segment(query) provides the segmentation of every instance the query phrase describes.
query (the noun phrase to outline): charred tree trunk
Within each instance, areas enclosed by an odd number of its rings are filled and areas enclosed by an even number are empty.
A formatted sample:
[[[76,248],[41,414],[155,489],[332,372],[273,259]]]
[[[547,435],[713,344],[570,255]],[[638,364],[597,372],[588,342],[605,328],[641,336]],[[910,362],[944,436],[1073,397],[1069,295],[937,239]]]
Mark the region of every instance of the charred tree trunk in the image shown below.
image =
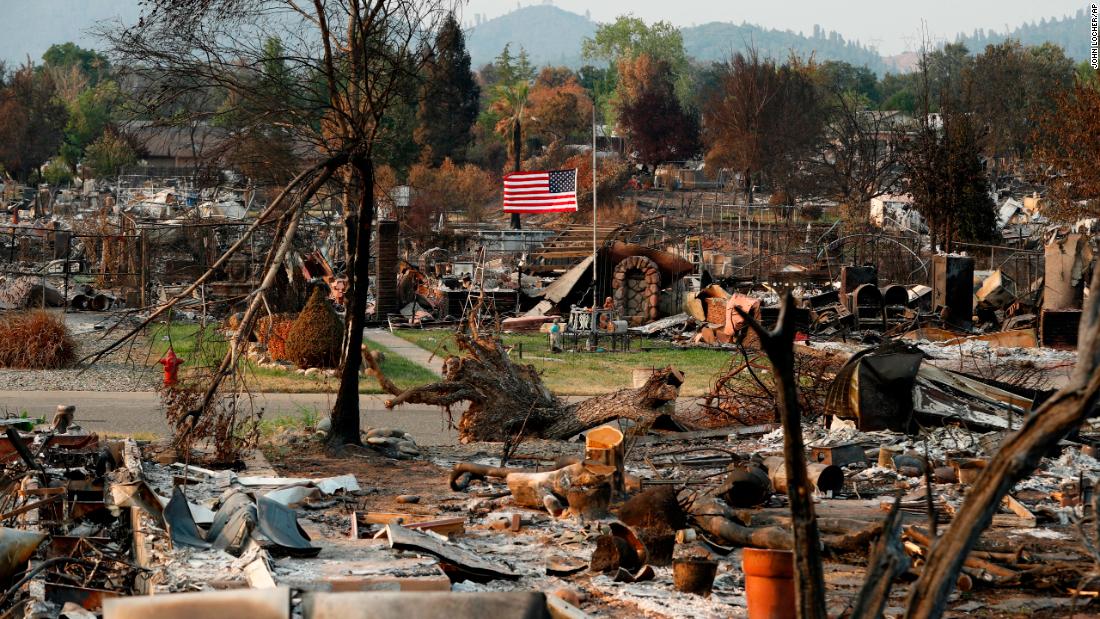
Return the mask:
[[[909,569],[910,561],[902,543],[900,532],[903,518],[899,509],[900,498],[895,500],[887,517],[873,555],[869,562],[864,584],[859,594],[853,603],[850,619],[876,619],[883,616],[883,611],[888,602],[891,589],[896,578]]]
[[[451,356],[444,362],[443,381],[402,391],[386,403],[387,409],[406,403],[430,404],[447,408],[465,401],[468,405],[457,425],[462,441],[504,441],[519,435],[556,439],[563,439],[612,420],[625,418],[641,422],[653,421],[665,404],[676,399],[683,375],[670,367],[655,373],[641,388],[621,390],[571,405],[564,404],[546,388],[533,366],[513,364],[499,340],[486,337],[475,338],[459,333],[456,337],[463,354],[462,358]]]
[[[1070,381],[1052,397],[1047,400],[1026,419],[1018,432],[1006,441],[972,485],[965,501],[945,534],[934,542],[922,575],[911,589],[906,618],[936,618],[942,616],[948,599],[963,564],[984,530],[988,527],[1003,498],[1011,488],[1034,471],[1042,457],[1071,431],[1079,427],[1100,402],[1100,295],[1091,294],[1082,314],[1079,335],[1078,362]],[[1095,269],[1089,290],[1100,291],[1100,269]]]
[[[359,378],[369,282],[369,265],[371,226],[374,213],[374,187],[373,164],[369,156],[362,156],[352,159],[350,176],[354,185],[354,208],[348,208],[345,216],[347,271],[348,282],[345,327],[342,344],[339,385],[336,399],[331,415],[331,427],[327,442],[330,447],[337,449],[347,444],[361,445],[359,409]]]
[[[763,349],[772,363],[777,387],[776,396],[784,434],[784,456],[792,523],[795,576],[795,590],[799,619],[825,619],[826,614],[820,534],[818,530],[807,470],[804,444],[801,429],[801,416],[798,404],[794,366],[794,341],[795,333],[793,296],[788,292],[783,302],[776,330],[769,332],[749,314],[737,308],[738,313],[744,318],[759,338]]]
[[[568,407],[566,413],[557,418],[555,422],[543,431],[546,438],[566,438],[588,429],[616,419],[623,418],[639,421],[652,421],[665,404],[676,401],[683,379],[683,374],[671,367],[654,373],[641,388],[633,389],[624,389],[605,395],[593,397]]]

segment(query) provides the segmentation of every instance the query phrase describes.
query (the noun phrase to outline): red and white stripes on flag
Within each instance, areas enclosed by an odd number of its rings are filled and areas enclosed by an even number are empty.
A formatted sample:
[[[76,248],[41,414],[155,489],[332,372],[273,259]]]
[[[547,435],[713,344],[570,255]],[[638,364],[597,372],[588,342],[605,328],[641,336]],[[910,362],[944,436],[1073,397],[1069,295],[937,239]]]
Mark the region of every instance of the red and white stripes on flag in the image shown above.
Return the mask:
[[[562,170],[514,172],[504,175],[503,210],[507,213],[536,213],[569,212],[578,210],[576,194],[577,182],[577,169]]]

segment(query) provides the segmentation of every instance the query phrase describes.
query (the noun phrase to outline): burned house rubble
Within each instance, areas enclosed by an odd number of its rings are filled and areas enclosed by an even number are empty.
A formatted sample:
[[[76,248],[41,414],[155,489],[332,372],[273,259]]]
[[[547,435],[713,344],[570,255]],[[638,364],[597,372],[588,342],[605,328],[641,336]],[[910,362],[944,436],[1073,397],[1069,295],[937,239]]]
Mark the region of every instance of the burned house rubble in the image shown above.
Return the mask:
[[[949,42],[909,41],[916,25],[887,11],[843,11],[822,2],[772,25],[724,22],[720,3],[651,3],[632,15],[619,7],[531,1],[491,15],[445,0],[71,0],[2,4],[0,44],[0,619],[1007,619],[1100,618],[1100,127],[1099,8],[1035,20],[1042,6],[999,6],[1005,32],[989,30],[990,13],[921,5],[938,30],[966,28]],[[795,32],[816,8],[835,31]],[[1092,22],[1090,68],[1083,23]]]
[[[436,328],[454,338],[436,382],[398,387],[385,375],[379,354],[364,346],[362,384],[380,385],[390,427],[363,428],[362,443],[343,458],[325,456],[326,419],[283,428],[228,461],[213,441],[114,438],[81,429],[81,406],[59,406],[55,419],[5,418],[0,450],[6,484],[2,498],[2,617],[268,616],[273,617],[578,617],[594,616],[793,617],[810,587],[820,591],[828,616],[901,616],[934,569],[937,549],[980,491],[1005,478],[1001,459],[1034,462],[998,496],[951,578],[948,611],[986,616],[1063,616],[1093,603],[1100,430],[1090,418],[1020,456],[1022,436],[1085,391],[1081,357],[1095,343],[1094,238],[1051,227],[1037,249],[960,253],[862,256],[821,227],[778,232],[700,229],[660,216],[642,225],[470,235],[424,249],[409,244],[398,221],[383,219],[373,228],[369,318],[390,333]],[[332,205],[319,200],[303,213],[300,236],[270,265],[278,237],[261,226],[244,236],[266,207],[248,190],[192,191],[181,185],[93,189],[20,213],[0,234],[0,256],[9,252],[0,301],[9,310],[42,307],[130,326],[170,303],[177,322],[211,323],[260,368],[332,378],[349,287]],[[687,395],[687,375],[674,363],[633,369],[632,386],[584,398],[557,395],[504,336],[539,332],[549,363],[630,354],[653,348],[720,352],[729,363],[712,367],[704,395]],[[402,411],[416,405],[440,407],[459,444],[420,444],[403,428]],[[251,292],[263,284],[277,291],[251,333],[240,326]],[[307,326],[312,349],[299,362],[290,340]],[[185,419],[190,399],[165,396],[165,406]],[[162,358],[166,379],[184,359]]]

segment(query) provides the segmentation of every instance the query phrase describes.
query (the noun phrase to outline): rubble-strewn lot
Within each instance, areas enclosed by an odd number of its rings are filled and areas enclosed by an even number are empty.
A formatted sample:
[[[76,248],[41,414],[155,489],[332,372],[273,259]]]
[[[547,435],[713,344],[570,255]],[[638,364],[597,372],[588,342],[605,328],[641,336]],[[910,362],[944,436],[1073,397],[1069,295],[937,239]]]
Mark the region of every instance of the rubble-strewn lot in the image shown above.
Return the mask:
[[[737,474],[783,452],[783,432],[772,425],[703,431],[656,431],[627,423],[588,433],[588,442],[527,439],[514,448],[508,470],[463,478],[451,472],[499,465],[500,442],[416,448],[414,438],[394,428],[365,431],[366,448],[349,447],[339,458],[325,452],[322,431],[311,427],[283,428],[234,471],[204,467],[202,450],[182,460],[167,442],[102,441],[59,418],[52,426],[11,428],[3,441],[7,476],[16,482],[5,498],[3,540],[23,558],[5,568],[9,578],[30,558],[29,582],[3,602],[45,617],[82,607],[120,611],[115,595],[204,592],[216,601],[223,590],[250,590],[263,597],[288,586],[294,607],[328,591],[545,592],[555,610],[607,617],[748,617],[744,551],[723,534],[735,529],[773,548],[791,543],[781,532],[791,518],[785,493],[775,491],[782,472],[765,470],[763,490],[730,484]],[[840,463],[838,472],[821,474],[813,499],[824,546],[829,616],[842,614],[858,595],[885,515],[896,497],[900,502],[904,548],[916,572],[929,549],[929,508],[942,535],[975,482],[967,468],[989,456],[999,434],[946,425],[909,435],[888,431],[860,431],[845,423],[827,430],[820,421],[806,425],[803,437],[815,461]],[[1039,471],[1014,489],[971,555],[948,602],[949,616],[1006,617],[1061,617],[1090,606],[1086,576],[1095,567],[1088,540],[1095,535],[1089,494],[1100,473],[1092,448],[1068,443],[1041,461]],[[584,503],[567,488],[560,509],[529,505],[520,493],[533,472],[541,476],[597,447],[595,436],[623,436],[629,444],[623,463],[626,488],[647,490],[630,501]],[[708,595],[680,591],[673,564],[694,557],[716,564]],[[667,504],[649,502],[639,513],[637,499],[654,491],[677,497],[686,511],[682,525]],[[903,577],[891,592],[884,616],[902,616],[909,590]],[[641,540],[644,555],[607,554],[608,539]],[[714,508],[725,512],[726,529],[713,526]],[[925,455],[935,471],[922,476]]]

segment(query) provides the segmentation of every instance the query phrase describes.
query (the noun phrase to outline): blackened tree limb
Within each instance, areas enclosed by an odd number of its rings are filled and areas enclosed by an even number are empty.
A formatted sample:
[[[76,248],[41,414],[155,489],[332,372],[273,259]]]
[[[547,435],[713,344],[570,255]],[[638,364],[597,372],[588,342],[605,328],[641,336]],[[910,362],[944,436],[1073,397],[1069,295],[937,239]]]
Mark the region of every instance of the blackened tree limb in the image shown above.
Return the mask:
[[[894,580],[909,568],[910,560],[904,549],[901,537],[902,516],[899,509],[900,498],[895,500],[888,515],[873,556],[869,562],[865,580],[859,594],[853,603],[850,619],[876,619],[883,616],[882,612],[888,601]]]
[[[777,398],[784,436],[784,455],[792,522],[792,531],[794,544],[795,592],[798,599],[798,618],[803,619],[825,619],[826,611],[820,537],[810,490],[811,486],[807,473],[805,451],[801,429],[801,416],[798,404],[794,366],[794,344],[795,332],[793,298],[789,292],[783,301],[776,329],[769,332],[750,315],[736,308],[760,339],[761,346],[771,362],[777,386]]]
[[[275,282],[278,272],[282,269],[286,255],[291,248],[300,217],[309,202],[332,176],[336,166],[331,166],[322,169],[300,193],[294,206],[283,214],[281,223],[286,225],[284,230],[281,225],[277,241],[270,249],[266,262],[266,273],[259,287],[251,293],[252,298],[242,318],[237,332],[231,339],[227,350],[217,370],[212,377],[199,407],[190,411],[177,422],[177,427],[186,433],[196,426],[199,417],[207,411],[224,379],[237,371],[240,354],[257,318],[265,295]]]
[[[341,153],[330,158],[303,171],[286,185],[269,205],[229,248],[198,278],[194,282],[154,311],[138,325],[103,349],[80,360],[94,363],[141,332],[150,324],[170,309],[182,299],[190,298],[193,292],[208,281],[238,250],[246,245],[254,232],[262,225],[271,223],[272,217],[285,207],[285,203],[288,197],[301,190],[304,183],[319,173],[331,175],[331,171],[344,164],[348,157]]]
[[[911,590],[906,617],[923,619],[941,617],[965,559],[991,521],[1003,498],[1016,484],[1034,471],[1043,455],[1083,422],[1097,406],[1100,385],[1100,294],[1091,294],[1082,313],[1079,335],[1078,362],[1069,382],[1028,417],[1017,432],[1005,442],[976,480],[947,532],[934,543],[922,574]],[[1089,290],[1100,291],[1100,269],[1095,269]]]

